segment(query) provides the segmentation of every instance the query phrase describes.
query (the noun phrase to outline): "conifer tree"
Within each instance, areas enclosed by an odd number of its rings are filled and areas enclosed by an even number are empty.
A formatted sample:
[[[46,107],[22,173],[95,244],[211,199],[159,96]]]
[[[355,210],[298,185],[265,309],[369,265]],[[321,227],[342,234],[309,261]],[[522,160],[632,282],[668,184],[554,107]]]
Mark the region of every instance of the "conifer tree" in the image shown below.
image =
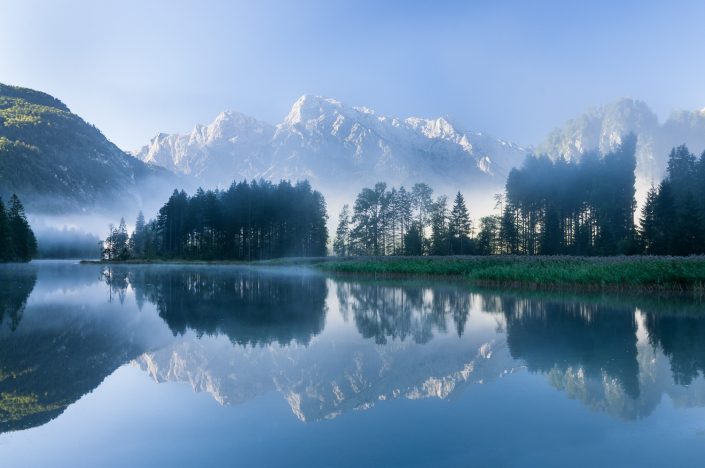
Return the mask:
[[[431,253],[434,255],[447,255],[451,252],[449,247],[450,239],[448,228],[448,220],[447,197],[441,195],[432,206],[431,219]]]
[[[413,221],[404,235],[404,255],[413,256],[419,256],[423,254],[423,244],[424,244],[420,226],[418,221]]]
[[[13,254],[11,231],[8,215],[3,202],[0,197],[0,262],[6,262],[11,261]]]
[[[135,228],[129,242],[130,250],[135,257],[142,258],[145,256],[147,236],[145,219],[142,210],[138,214],[135,224]]]
[[[37,242],[27,220],[23,205],[17,196],[13,194],[10,200],[9,222],[12,251],[12,256],[13,260],[25,262],[29,261],[37,255]]]
[[[340,213],[338,225],[336,231],[336,235],[333,246],[335,254],[339,256],[345,256],[350,255],[350,218],[349,205],[344,204]]]
[[[656,242],[658,230],[656,212],[656,205],[658,197],[658,191],[653,185],[647,193],[646,200],[641,212],[639,235],[643,252],[647,254],[657,253],[654,250],[654,246]]]
[[[469,237],[471,226],[470,216],[466,206],[464,198],[459,191],[455,198],[449,221],[449,234],[451,238],[451,254],[463,255],[469,253],[469,246],[470,242]]]

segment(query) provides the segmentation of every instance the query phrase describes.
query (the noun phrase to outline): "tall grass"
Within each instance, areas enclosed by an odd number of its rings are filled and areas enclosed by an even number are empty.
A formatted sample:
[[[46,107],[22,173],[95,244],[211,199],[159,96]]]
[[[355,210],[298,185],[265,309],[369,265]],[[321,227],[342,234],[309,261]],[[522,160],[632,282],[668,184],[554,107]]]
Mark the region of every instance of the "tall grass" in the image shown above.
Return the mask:
[[[592,289],[625,289],[703,291],[705,284],[705,257],[625,257],[509,256],[492,256],[488,257],[382,257],[349,258],[321,263],[318,268],[331,272],[370,274],[377,276],[396,276],[400,275],[461,277],[481,284],[512,285],[545,288],[553,288],[570,286]]]

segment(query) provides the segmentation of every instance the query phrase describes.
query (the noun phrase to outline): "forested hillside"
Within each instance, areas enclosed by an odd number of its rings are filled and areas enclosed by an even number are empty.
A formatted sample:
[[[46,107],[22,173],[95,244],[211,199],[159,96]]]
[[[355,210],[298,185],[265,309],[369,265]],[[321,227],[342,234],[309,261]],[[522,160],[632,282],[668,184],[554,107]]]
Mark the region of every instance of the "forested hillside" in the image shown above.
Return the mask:
[[[18,194],[31,212],[81,211],[97,206],[107,205],[117,199],[135,202],[139,199],[138,189],[142,188],[153,178],[164,178],[168,172],[148,165],[125,153],[107,139],[100,131],[71,112],[62,102],[47,94],[29,89],[0,84],[0,195],[7,200],[14,193]]]

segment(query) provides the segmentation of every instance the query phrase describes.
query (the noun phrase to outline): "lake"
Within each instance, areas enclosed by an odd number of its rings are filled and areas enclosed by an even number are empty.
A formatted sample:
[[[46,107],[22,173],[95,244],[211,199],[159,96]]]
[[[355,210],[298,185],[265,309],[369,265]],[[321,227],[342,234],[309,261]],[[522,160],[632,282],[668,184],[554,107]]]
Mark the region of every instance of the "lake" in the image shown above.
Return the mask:
[[[435,466],[701,466],[705,457],[705,305],[694,299],[671,297],[585,295],[478,290],[461,283],[426,280],[375,281],[369,278],[327,277],[311,269],[225,266],[107,266],[47,261],[0,267],[0,465],[4,467],[69,466],[73,467],[176,466]]]

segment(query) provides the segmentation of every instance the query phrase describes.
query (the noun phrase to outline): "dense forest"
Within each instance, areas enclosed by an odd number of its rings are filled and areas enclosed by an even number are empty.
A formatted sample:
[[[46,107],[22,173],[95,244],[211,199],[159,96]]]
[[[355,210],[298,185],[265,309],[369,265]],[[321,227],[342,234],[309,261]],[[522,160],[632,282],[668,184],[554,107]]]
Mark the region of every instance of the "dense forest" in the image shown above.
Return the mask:
[[[451,207],[446,196],[433,197],[433,190],[425,184],[415,184],[409,192],[403,187],[389,189],[384,182],[359,192],[352,208],[346,204],[341,211],[333,245],[335,253],[340,256],[361,255],[478,255],[508,254],[519,255],[602,255],[635,254],[685,255],[705,252],[705,154],[698,159],[683,146],[675,149],[670,154],[667,178],[650,192],[637,227],[634,221],[636,206],[635,196],[636,138],[628,134],[616,150],[604,156],[588,152],[579,161],[552,160],[545,156],[529,156],[521,168],[511,170],[507,180],[505,193],[495,195],[496,213],[482,218],[476,229],[471,220],[468,208],[461,194],[456,194]]]
[[[634,198],[635,138],[629,135],[617,151],[602,157],[596,154],[587,154],[579,162],[553,161],[545,156],[527,158],[522,168],[512,170],[506,184],[506,192],[495,196],[498,214],[482,217],[476,233],[462,193],[457,193],[450,207],[446,196],[433,197],[433,190],[425,184],[415,184],[409,192],[404,187],[388,189],[385,183],[377,183],[374,188],[365,188],[359,193],[351,211],[349,205],[343,206],[333,247],[337,255],[444,255],[539,254],[606,255],[636,253],[639,249],[637,235],[633,220],[636,203]]]
[[[8,208],[0,198],[0,262],[28,262],[37,255],[37,243],[36,238],[27,220],[24,208],[20,200],[16,195],[12,195]]]
[[[579,255],[586,256],[632,254],[684,255],[705,253],[705,153],[697,159],[684,145],[670,152],[666,178],[649,192],[638,226],[634,221],[636,206],[635,196],[636,138],[628,134],[617,149],[608,154],[586,153],[578,161],[553,160],[545,156],[529,156],[521,167],[510,171],[504,193],[495,195],[495,213],[481,218],[477,226],[472,222],[467,204],[459,191],[451,201],[445,195],[435,196],[432,187],[419,182],[409,189],[390,187],[383,181],[361,191],[352,206],[343,205],[333,243],[333,250],[337,256],[438,255]],[[137,258],[159,258],[256,260],[289,256],[324,256],[327,252],[326,206],[323,197],[306,182],[297,183],[254,181],[235,183],[226,191],[199,191],[190,197],[184,192],[175,191],[154,220],[146,222],[140,213],[133,235],[129,237],[124,219],[117,228],[112,226],[104,245],[103,258],[110,260]]]
[[[117,227],[111,226],[109,234],[103,245],[103,258],[109,260],[123,260],[131,258],[146,259],[256,260],[292,256],[325,256],[328,239],[326,205],[322,195],[312,189],[308,182],[299,182],[293,185],[286,180],[276,184],[264,181],[232,183],[228,190],[205,191],[200,189],[191,197],[183,191],[175,190],[167,202],[160,210],[156,219],[146,223],[142,213],[138,216],[133,234],[129,237],[124,218]]]
[[[527,158],[522,168],[511,170],[507,180],[505,194],[496,197],[499,214],[482,219],[477,241],[478,250],[485,254],[600,255],[633,254],[638,252],[637,235],[634,223],[635,199],[636,137],[628,135],[618,149],[602,157],[595,153],[586,153],[577,163],[559,159],[554,161],[545,156]]]
[[[685,255],[705,253],[705,152],[697,159],[684,145],[672,150],[669,157],[666,178],[656,187],[651,187],[640,220],[641,227],[640,231],[643,248],[645,253],[659,255]]]

